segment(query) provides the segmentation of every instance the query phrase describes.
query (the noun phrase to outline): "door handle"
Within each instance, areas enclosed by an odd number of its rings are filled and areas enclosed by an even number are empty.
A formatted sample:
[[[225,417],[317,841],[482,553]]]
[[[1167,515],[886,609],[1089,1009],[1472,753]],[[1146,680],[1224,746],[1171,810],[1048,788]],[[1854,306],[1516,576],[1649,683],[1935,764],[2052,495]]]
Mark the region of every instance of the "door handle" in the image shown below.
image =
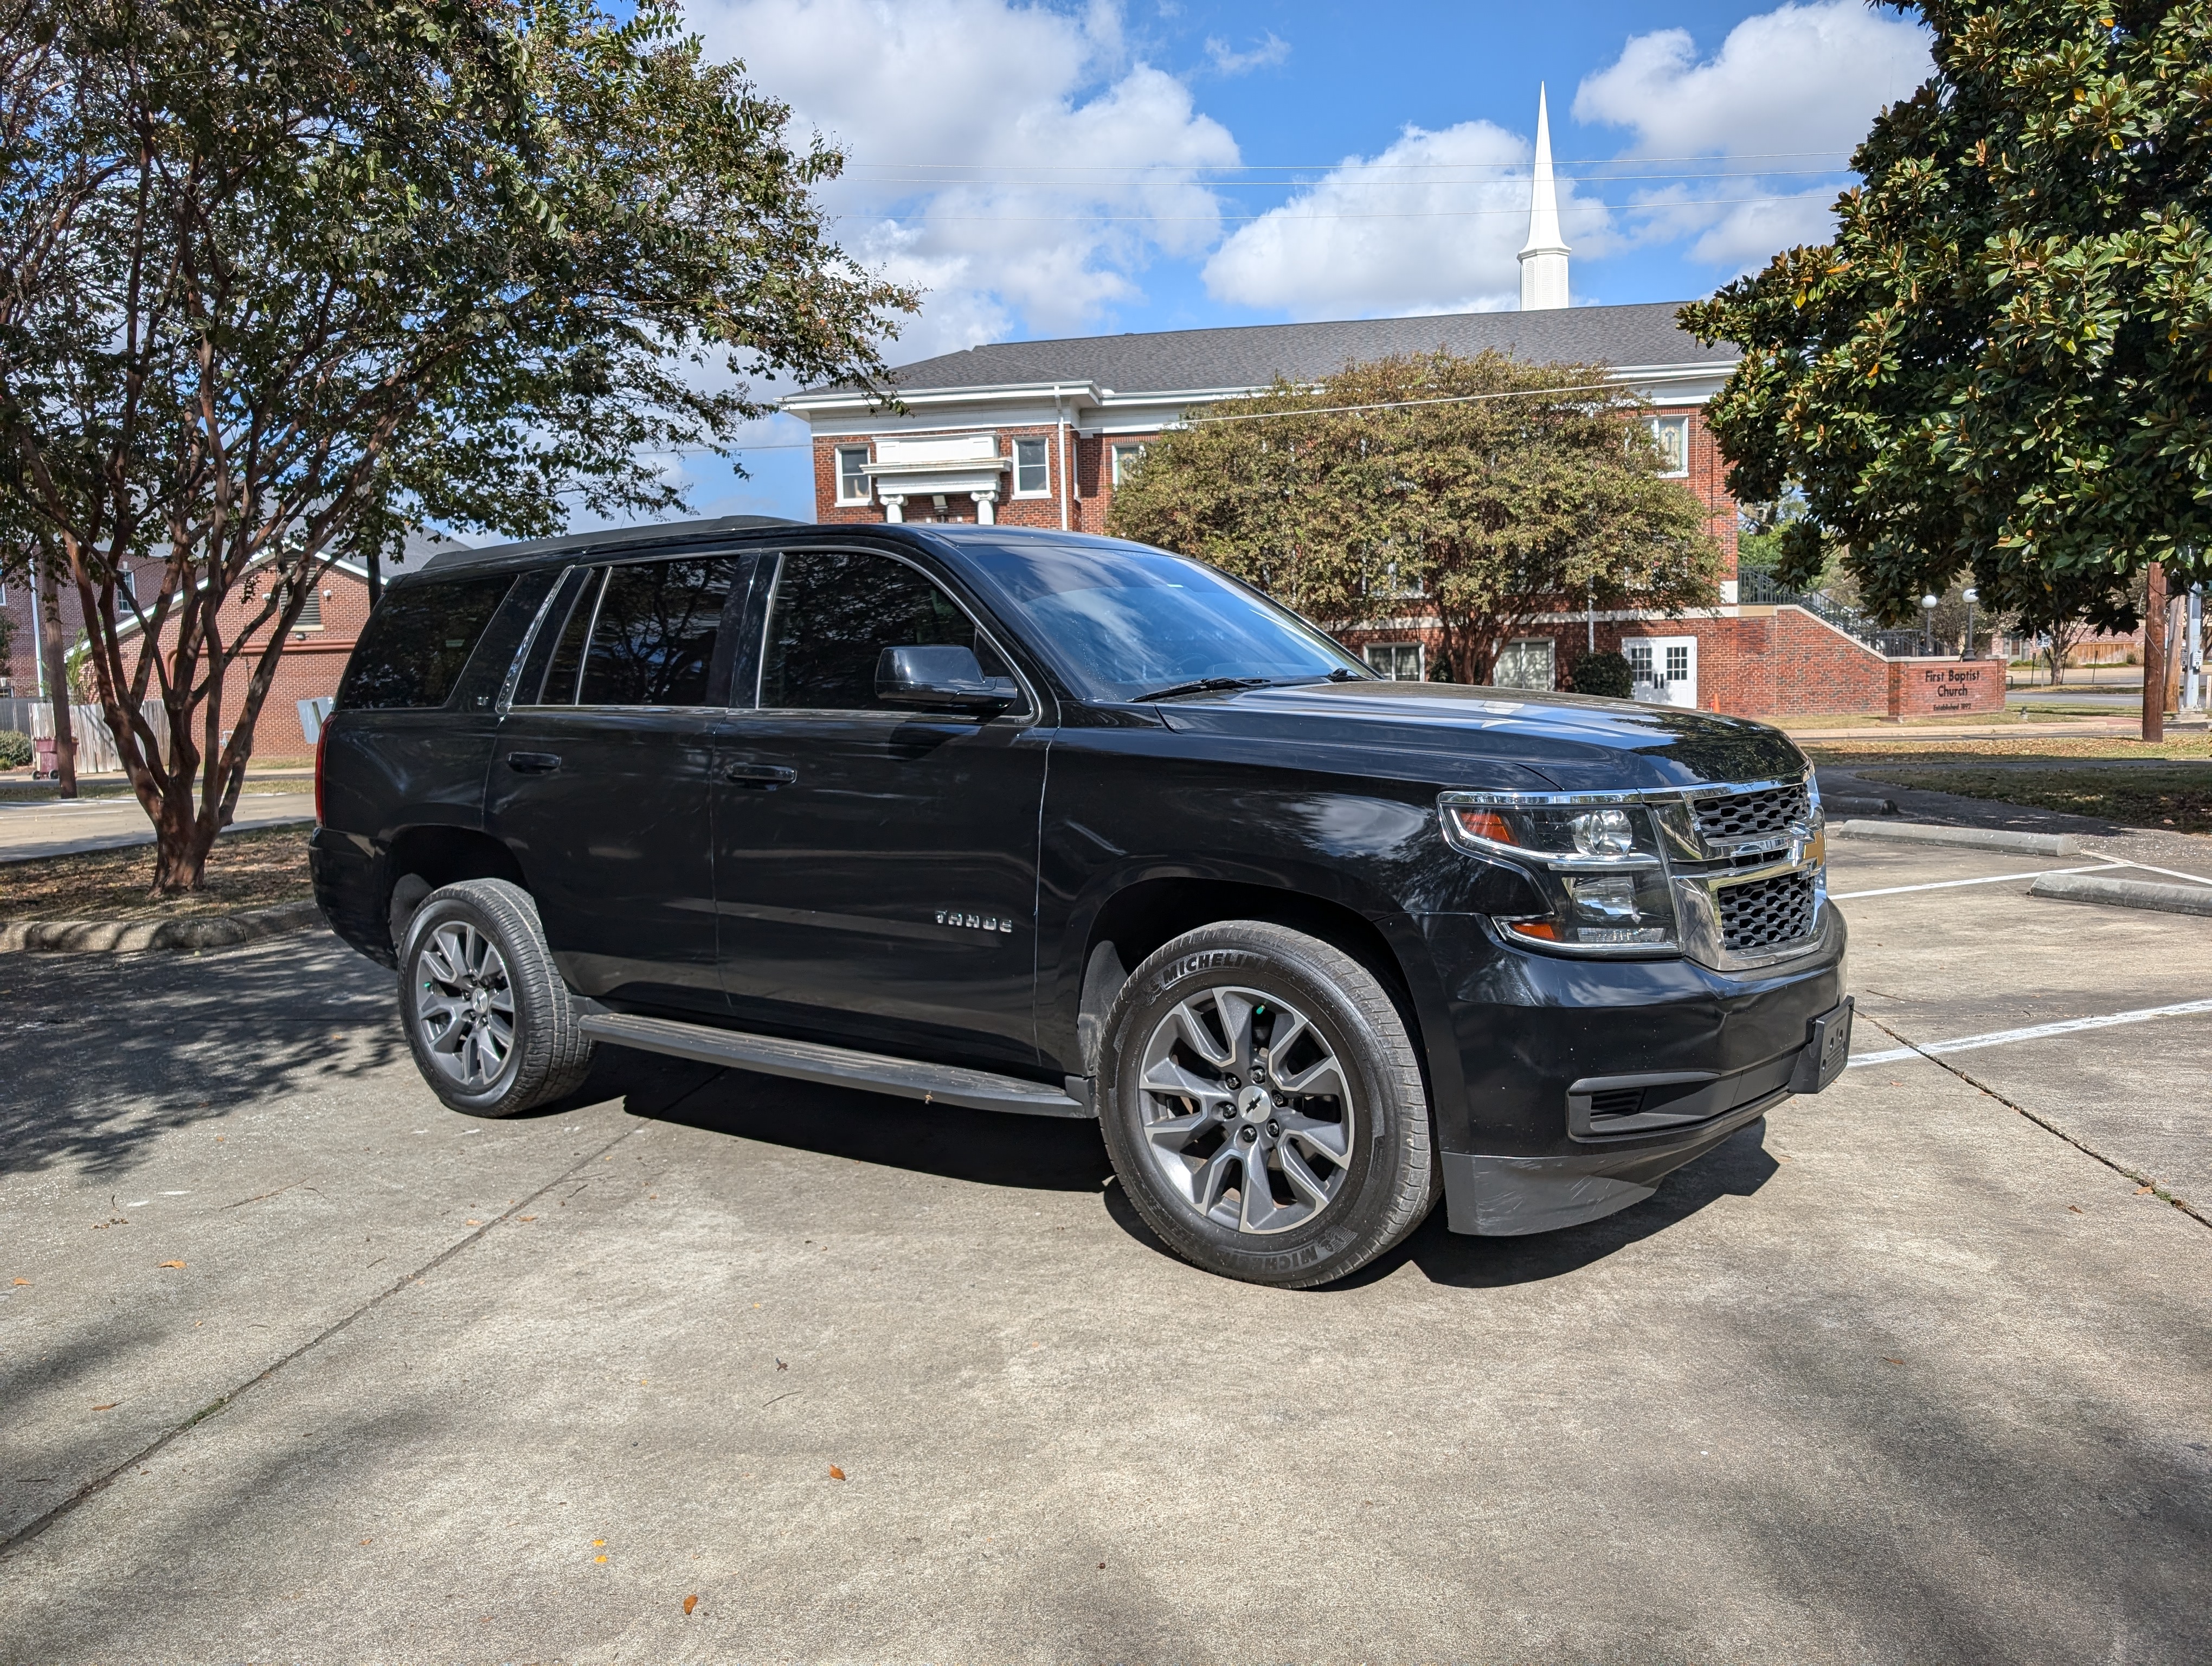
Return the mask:
[[[765,787],[796,782],[797,772],[787,767],[742,763],[726,765],[723,772],[726,781],[749,787]]]
[[[507,754],[506,762],[509,769],[520,774],[550,774],[557,770],[562,763],[558,755],[542,752],[516,751]]]

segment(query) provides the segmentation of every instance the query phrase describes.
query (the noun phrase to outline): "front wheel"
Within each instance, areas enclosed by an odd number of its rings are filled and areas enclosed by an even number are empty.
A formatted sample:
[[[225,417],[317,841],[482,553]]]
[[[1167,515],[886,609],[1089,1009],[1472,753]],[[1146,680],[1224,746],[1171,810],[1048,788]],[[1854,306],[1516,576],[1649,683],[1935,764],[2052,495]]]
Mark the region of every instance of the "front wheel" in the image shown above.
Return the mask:
[[[1352,957],[1314,938],[1268,922],[1231,921],[1202,927],[1163,945],[1125,983],[1106,1019],[1097,1099],[1115,1173],[1147,1223],[1180,1255],[1209,1270],[1254,1282],[1301,1288],[1343,1278],[1398,1243],[1427,1215],[1438,1190],[1429,1108],[1416,1050],[1398,1008],[1376,978]]]
[[[442,887],[427,896],[410,920],[400,958],[399,991],[402,1019],[418,1070],[450,1109],[483,1116],[509,1116],[562,1097],[580,1085],[590,1067],[593,1043],[581,1033],[574,1002],[546,945],[534,903],[527,892],[503,880],[472,879]]]

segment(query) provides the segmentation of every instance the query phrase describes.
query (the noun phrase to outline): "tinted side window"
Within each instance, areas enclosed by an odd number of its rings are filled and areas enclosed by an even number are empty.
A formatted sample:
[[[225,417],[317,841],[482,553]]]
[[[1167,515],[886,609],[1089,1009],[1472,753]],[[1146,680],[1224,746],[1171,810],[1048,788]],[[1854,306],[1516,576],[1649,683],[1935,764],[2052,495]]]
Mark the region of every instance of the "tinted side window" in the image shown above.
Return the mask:
[[[758,702],[764,708],[851,710],[876,708],[875,673],[884,648],[923,645],[959,645],[975,650],[987,676],[1012,676],[1011,670],[951,599],[919,571],[890,557],[861,552],[801,551],[783,556],[767,626]]]
[[[513,574],[409,586],[389,593],[372,616],[356,648],[337,697],[336,706],[343,709],[428,708],[444,706],[489,620],[515,581]]]
[[[608,569],[603,587],[586,587],[571,614],[549,671],[545,699],[562,702],[570,678],[575,683],[577,704],[603,706],[699,706],[706,703],[726,605],[743,563],[734,556],[714,556],[635,563]],[[572,656],[576,644],[583,645],[580,666]]]

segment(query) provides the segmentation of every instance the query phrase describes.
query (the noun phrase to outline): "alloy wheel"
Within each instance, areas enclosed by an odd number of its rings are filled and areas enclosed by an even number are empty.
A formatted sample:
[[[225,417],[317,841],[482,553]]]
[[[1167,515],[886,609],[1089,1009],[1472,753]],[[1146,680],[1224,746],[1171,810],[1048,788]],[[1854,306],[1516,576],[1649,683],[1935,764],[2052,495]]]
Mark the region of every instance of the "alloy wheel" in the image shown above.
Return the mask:
[[[1178,1196],[1208,1220],[1242,1232],[1273,1235],[1306,1225],[1328,1208],[1343,1189],[1357,1134],[1351,1080],[1330,1044],[1310,1018],[1273,994],[1249,988],[1218,987],[1186,998],[1159,1021],[1146,1046],[1139,1080],[1142,1130],[1150,1162]]]
[[[514,1053],[515,1014],[514,990],[506,962],[492,939],[465,921],[448,921],[436,926],[417,958],[419,987],[415,994],[416,1024],[426,1052],[448,1079],[467,1092],[483,1091],[498,1083]]]

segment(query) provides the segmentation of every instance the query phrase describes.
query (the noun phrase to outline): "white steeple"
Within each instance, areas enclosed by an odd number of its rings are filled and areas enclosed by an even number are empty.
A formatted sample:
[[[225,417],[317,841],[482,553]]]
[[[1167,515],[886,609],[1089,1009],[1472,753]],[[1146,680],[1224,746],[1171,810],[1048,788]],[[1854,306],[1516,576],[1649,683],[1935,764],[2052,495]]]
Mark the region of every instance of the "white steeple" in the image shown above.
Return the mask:
[[[1540,82],[1529,228],[1528,240],[1519,253],[1522,310],[1564,308],[1569,306],[1568,248],[1562,240],[1559,223],[1545,90]]]

